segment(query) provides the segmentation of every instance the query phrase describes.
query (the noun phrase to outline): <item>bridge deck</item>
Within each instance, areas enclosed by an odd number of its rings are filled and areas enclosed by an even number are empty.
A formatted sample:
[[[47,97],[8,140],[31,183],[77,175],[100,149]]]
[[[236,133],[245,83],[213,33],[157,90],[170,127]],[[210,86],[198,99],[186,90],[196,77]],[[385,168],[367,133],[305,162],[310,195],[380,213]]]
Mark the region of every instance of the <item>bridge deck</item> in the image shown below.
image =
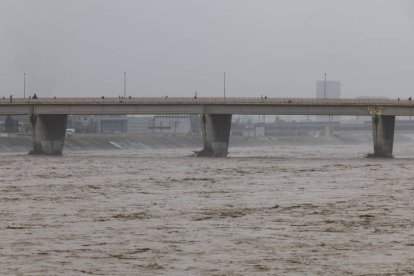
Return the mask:
[[[218,98],[209,97],[204,98],[176,97],[146,97],[120,98],[43,98],[35,99],[11,98],[0,99],[0,115],[15,114],[66,114],[70,115],[81,114],[95,114],[99,115],[110,114],[198,114],[205,113],[228,114],[287,115],[368,115],[374,114],[405,116],[414,116],[414,102],[409,100],[387,99],[366,99],[344,98],[340,99],[328,98],[324,99],[314,98]]]

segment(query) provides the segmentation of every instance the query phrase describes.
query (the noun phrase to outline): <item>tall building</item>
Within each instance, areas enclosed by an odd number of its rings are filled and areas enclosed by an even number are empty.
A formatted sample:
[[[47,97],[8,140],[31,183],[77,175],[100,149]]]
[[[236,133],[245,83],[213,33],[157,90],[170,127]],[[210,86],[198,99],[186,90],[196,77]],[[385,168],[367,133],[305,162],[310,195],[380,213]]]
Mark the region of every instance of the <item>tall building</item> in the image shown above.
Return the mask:
[[[341,94],[341,85],[340,81],[327,81],[321,80],[316,82],[316,97],[319,98],[340,98]],[[339,121],[341,117],[337,116],[316,116],[316,121],[322,121],[326,122],[333,121]]]
[[[326,81],[322,80],[316,82],[316,97],[319,98],[340,98],[341,94],[341,85],[340,81]]]

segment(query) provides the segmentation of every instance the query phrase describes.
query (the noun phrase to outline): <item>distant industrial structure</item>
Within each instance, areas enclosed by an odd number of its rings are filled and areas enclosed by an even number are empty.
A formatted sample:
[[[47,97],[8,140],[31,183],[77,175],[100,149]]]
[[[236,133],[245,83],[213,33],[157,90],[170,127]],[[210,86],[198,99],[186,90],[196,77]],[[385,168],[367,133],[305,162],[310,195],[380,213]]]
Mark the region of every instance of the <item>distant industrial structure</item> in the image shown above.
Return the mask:
[[[187,134],[191,133],[191,116],[187,115],[157,115],[153,117],[152,123],[149,127],[152,131],[152,133],[183,134]]]
[[[200,116],[174,115],[136,116],[119,116],[73,115],[68,117],[68,122],[67,129],[73,129],[76,135],[85,133],[96,134],[148,134],[160,136],[169,135],[189,135],[200,136]],[[333,127],[336,131],[371,130],[371,118],[368,116],[357,116],[358,120],[323,122],[299,120],[286,120],[282,119],[278,116],[272,120],[252,120],[252,116],[235,116],[232,121],[231,132],[230,136],[257,137],[277,137],[310,136],[316,137],[330,135],[325,131],[328,126]],[[31,132],[27,116],[11,115],[7,116],[0,116],[0,137],[8,135],[29,135]],[[400,117],[396,122],[396,128],[401,130],[414,129],[414,122],[404,117]]]
[[[68,117],[68,128],[76,129],[77,133],[122,133],[145,134],[160,134],[185,135],[200,134],[200,129],[199,116],[189,115],[166,115],[144,116],[129,116],[121,115],[107,116],[81,115],[83,116],[74,115]]]

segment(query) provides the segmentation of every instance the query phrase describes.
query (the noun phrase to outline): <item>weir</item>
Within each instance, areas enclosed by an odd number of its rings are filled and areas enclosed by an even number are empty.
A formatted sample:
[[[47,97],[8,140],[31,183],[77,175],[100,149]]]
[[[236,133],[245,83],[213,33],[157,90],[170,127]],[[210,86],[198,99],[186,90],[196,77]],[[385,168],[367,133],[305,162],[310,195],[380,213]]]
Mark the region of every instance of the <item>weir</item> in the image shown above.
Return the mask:
[[[33,150],[29,153],[32,154],[62,155],[63,150],[66,131],[67,119],[67,115],[59,115],[37,114],[33,114],[30,116],[30,120],[32,127],[32,136]]]
[[[373,136],[374,152],[373,157],[384,157],[389,158],[393,157],[393,144],[394,138],[395,120],[395,116],[387,115],[372,115],[372,126]]]
[[[228,151],[232,114],[202,114],[201,117],[201,124],[204,149],[196,153],[197,156],[222,157],[228,156]]]

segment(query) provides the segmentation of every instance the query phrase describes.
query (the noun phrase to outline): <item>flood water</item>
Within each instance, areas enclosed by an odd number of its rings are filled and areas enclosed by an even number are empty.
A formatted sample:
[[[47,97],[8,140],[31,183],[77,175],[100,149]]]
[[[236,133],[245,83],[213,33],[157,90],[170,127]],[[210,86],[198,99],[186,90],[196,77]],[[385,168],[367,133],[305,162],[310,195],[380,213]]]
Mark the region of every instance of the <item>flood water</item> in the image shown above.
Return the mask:
[[[232,148],[229,158],[198,158],[190,156],[191,151],[187,149],[165,150],[66,152],[63,157],[40,157],[8,153],[0,156],[0,275],[83,275],[298,275],[306,274],[337,275],[414,275],[414,150],[412,146],[396,148],[396,159],[368,159],[363,157],[371,147],[343,146]]]

